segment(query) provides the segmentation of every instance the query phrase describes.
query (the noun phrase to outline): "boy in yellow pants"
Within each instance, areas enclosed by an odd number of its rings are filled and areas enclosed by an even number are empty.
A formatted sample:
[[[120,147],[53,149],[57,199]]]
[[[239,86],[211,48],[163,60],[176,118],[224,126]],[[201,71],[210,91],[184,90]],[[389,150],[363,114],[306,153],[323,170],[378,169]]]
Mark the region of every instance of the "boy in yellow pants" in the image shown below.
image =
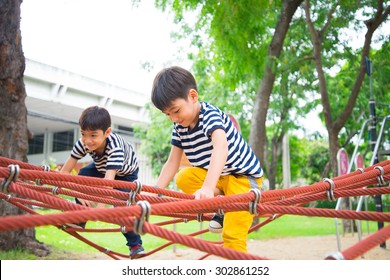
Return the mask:
[[[176,183],[179,188],[186,193],[195,195],[195,199],[211,198],[219,194],[232,195],[246,193],[252,188],[262,188],[263,171],[258,160],[252,150],[237,130],[228,116],[218,108],[208,103],[199,101],[196,82],[192,74],[183,68],[177,66],[164,69],[157,74],[153,84],[151,98],[154,105],[165,114],[174,123],[171,141],[172,147],[169,157],[163,168],[157,181],[157,187],[166,188],[178,171],[183,153],[183,150],[192,167],[184,168],[177,174]],[[238,211],[236,212],[227,212],[222,218],[215,214],[210,224],[210,229],[221,227],[224,246],[238,251],[247,252],[246,243],[248,232],[254,217],[247,211]]]

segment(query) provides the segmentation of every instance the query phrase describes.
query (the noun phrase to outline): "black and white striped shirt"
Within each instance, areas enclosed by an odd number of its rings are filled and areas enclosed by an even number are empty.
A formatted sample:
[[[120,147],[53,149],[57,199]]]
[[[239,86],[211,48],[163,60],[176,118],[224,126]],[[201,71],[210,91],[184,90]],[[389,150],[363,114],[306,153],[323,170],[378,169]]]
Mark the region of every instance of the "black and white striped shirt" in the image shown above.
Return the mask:
[[[130,143],[123,139],[120,135],[111,132],[109,136],[106,140],[106,147],[103,155],[99,157],[94,151],[90,151],[83,143],[80,139],[76,142],[70,155],[77,160],[78,160],[89,154],[92,158],[98,171],[104,174],[106,173],[106,170],[113,169],[117,170],[116,175],[121,176],[129,175],[133,173],[138,167],[138,163],[134,149]]]
[[[180,148],[184,151],[188,159],[193,166],[209,169],[211,156],[213,148],[211,140],[211,135],[214,130],[219,129],[223,129],[226,133],[228,145],[228,157],[221,175],[235,174],[240,175],[247,175],[255,178],[259,178],[263,176],[263,171],[257,158],[252,150],[235,127],[229,116],[216,107],[205,102],[200,102],[201,106],[198,122],[192,130],[175,123],[172,134],[171,144]]]

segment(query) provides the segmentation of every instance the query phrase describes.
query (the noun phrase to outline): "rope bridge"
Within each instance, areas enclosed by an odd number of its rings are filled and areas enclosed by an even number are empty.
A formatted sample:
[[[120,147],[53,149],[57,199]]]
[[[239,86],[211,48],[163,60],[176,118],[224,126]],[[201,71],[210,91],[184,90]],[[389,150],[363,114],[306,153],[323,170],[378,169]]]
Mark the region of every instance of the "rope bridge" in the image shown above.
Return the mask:
[[[361,220],[383,222],[390,222],[390,213],[345,210],[319,209],[306,206],[311,202],[322,200],[333,201],[341,197],[354,197],[390,194],[390,160],[331,179],[327,178],[322,181],[310,185],[287,189],[263,191],[252,190],[245,194],[229,196],[221,196],[209,199],[195,200],[194,196],[175,191],[157,188],[136,182],[128,182],[65,174],[50,170],[47,166],[37,166],[6,158],[0,156],[0,199],[24,210],[31,215],[4,216],[0,217],[0,231],[8,231],[48,225],[53,225],[114,259],[129,258],[127,254],[112,251],[97,244],[80,235],[80,232],[126,232],[132,230],[140,234],[150,234],[168,241],[165,244],[147,253],[145,257],[157,252],[173,244],[180,244],[206,253],[199,259],[204,259],[212,255],[228,259],[270,259],[265,257],[224,248],[221,243],[204,240],[196,237],[208,232],[208,228],[189,234],[184,234],[164,228],[165,225],[180,223],[190,221],[210,221],[214,212],[248,211],[256,217],[263,217],[263,221],[251,227],[250,232],[255,231],[285,214],[315,217],[339,218],[351,220]],[[344,250],[330,255],[325,259],[356,259],[390,238],[390,223]],[[90,220],[117,224],[119,228],[107,229],[77,229],[65,225],[71,223],[82,223]],[[114,206],[110,208],[91,208],[70,202],[61,195],[83,199]],[[60,213],[40,214],[35,211],[34,207],[60,210]],[[150,215],[169,217],[167,221],[153,223],[149,222]],[[128,189],[129,193],[113,189],[114,187]]]

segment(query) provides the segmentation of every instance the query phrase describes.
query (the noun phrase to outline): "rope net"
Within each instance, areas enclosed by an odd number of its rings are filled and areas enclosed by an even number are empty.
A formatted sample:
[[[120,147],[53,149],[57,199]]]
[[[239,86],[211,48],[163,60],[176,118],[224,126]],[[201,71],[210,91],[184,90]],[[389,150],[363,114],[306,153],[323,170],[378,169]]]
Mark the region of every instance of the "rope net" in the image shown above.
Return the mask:
[[[129,258],[128,254],[112,251],[84,237],[81,232],[124,232],[132,230],[140,234],[149,234],[166,240],[165,244],[146,253],[146,257],[174,244],[180,244],[204,252],[203,260],[212,255],[228,259],[270,259],[265,256],[261,256],[237,251],[223,247],[221,242],[209,241],[198,238],[209,229],[205,229],[188,234],[184,234],[165,228],[166,225],[195,221],[210,221],[213,213],[235,211],[249,211],[257,217],[261,217],[263,221],[252,226],[249,232],[255,231],[283,215],[294,215],[316,217],[338,218],[351,220],[372,221],[390,223],[390,213],[365,211],[322,209],[307,206],[312,202],[342,198],[390,194],[390,160],[331,179],[327,179],[310,185],[286,189],[270,190],[260,192],[252,191],[245,194],[229,196],[219,196],[211,199],[195,200],[194,196],[175,191],[157,188],[136,182],[133,183],[59,173],[45,166],[37,166],[6,158],[0,156],[0,180],[1,184],[0,199],[26,211],[30,215],[0,216],[0,231],[7,231],[51,225],[82,241],[114,259]],[[382,228],[359,241],[354,245],[336,254],[330,255],[325,259],[356,259],[390,238],[390,224],[386,224]],[[87,221],[99,221],[119,225],[116,229],[78,229],[66,225],[81,223]],[[111,208],[92,208],[69,202],[65,196],[78,198],[114,206]],[[42,214],[35,211],[36,207],[59,210],[60,213]],[[167,221],[153,223],[149,221],[150,215],[169,217]],[[127,189],[129,193],[118,191],[113,187]]]

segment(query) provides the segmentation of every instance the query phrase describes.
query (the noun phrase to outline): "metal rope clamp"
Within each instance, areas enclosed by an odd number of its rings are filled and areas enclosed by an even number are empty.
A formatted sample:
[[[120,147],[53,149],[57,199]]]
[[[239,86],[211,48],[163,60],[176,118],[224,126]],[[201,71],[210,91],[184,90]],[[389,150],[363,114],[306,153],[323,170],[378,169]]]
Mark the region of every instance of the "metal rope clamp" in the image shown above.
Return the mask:
[[[43,171],[47,172],[51,170],[50,166],[46,165],[42,165]]]
[[[134,227],[133,231],[138,234],[143,235],[144,233],[143,229],[144,223],[146,220],[148,223],[151,210],[151,206],[149,202],[145,200],[146,201],[140,201],[136,204],[141,206],[141,214],[139,219],[135,219],[134,223]]]
[[[333,252],[335,253],[331,253],[325,257],[325,260],[345,260],[345,258],[341,252]]]
[[[375,166],[374,169],[376,169],[380,170],[380,175],[377,176],[378,182],[380,187],[381,186],[385,186],[386,184],[386,183],[383,177],[384,173],[384,170],[382,166]]]
[[[53,195],[58,195],[58,193],[59,187],[57,186],[55,186],[52,190]]]
[[[48,172],[52,170],[51,169],[50,166],[46,165],[42,165],[43,170],[44,172]],[[39,178],[35,180],[35,183],[38,185],[42,185],[41,179]]]
[[[261,198],[261,191],[258,189],[251,189],[250,192],[252,192],[256,195],[255,196],[254,200],[249,202],[249,210],[250,214],[254,215],[258,215],[257,207],[260,202]]]
[[[326,191],[327,195],[329,201],[336,201],[336,199],[334,195],[334,191],[335,185],[334,181],[328,178],[324,178],[323,181],[328,183],[330,186],[330,188]]]
[[[125,234],[127,231],[125,226],[120,226],[120,229],[123,234]]]
[[[359,172],[363,174],[364,173],[364,169],[362,168],[357,168],[356,171],[361,171]]]
[[[134,205],[136,204],[136,198],[137,194],[139,194],[142,190],[142,183],[139,181],[135,181],[136,187],[134,191],[130,191],[129,194],[129,200],[127,202],[127,206]]]
[[[11,182],[16,182],[19,175],[20,169],[19,165],[9,165],[8,168],[10,169],[10,173],[8,178],[2,180],[1,188],[4,193],[8,193],[8,188]]]

